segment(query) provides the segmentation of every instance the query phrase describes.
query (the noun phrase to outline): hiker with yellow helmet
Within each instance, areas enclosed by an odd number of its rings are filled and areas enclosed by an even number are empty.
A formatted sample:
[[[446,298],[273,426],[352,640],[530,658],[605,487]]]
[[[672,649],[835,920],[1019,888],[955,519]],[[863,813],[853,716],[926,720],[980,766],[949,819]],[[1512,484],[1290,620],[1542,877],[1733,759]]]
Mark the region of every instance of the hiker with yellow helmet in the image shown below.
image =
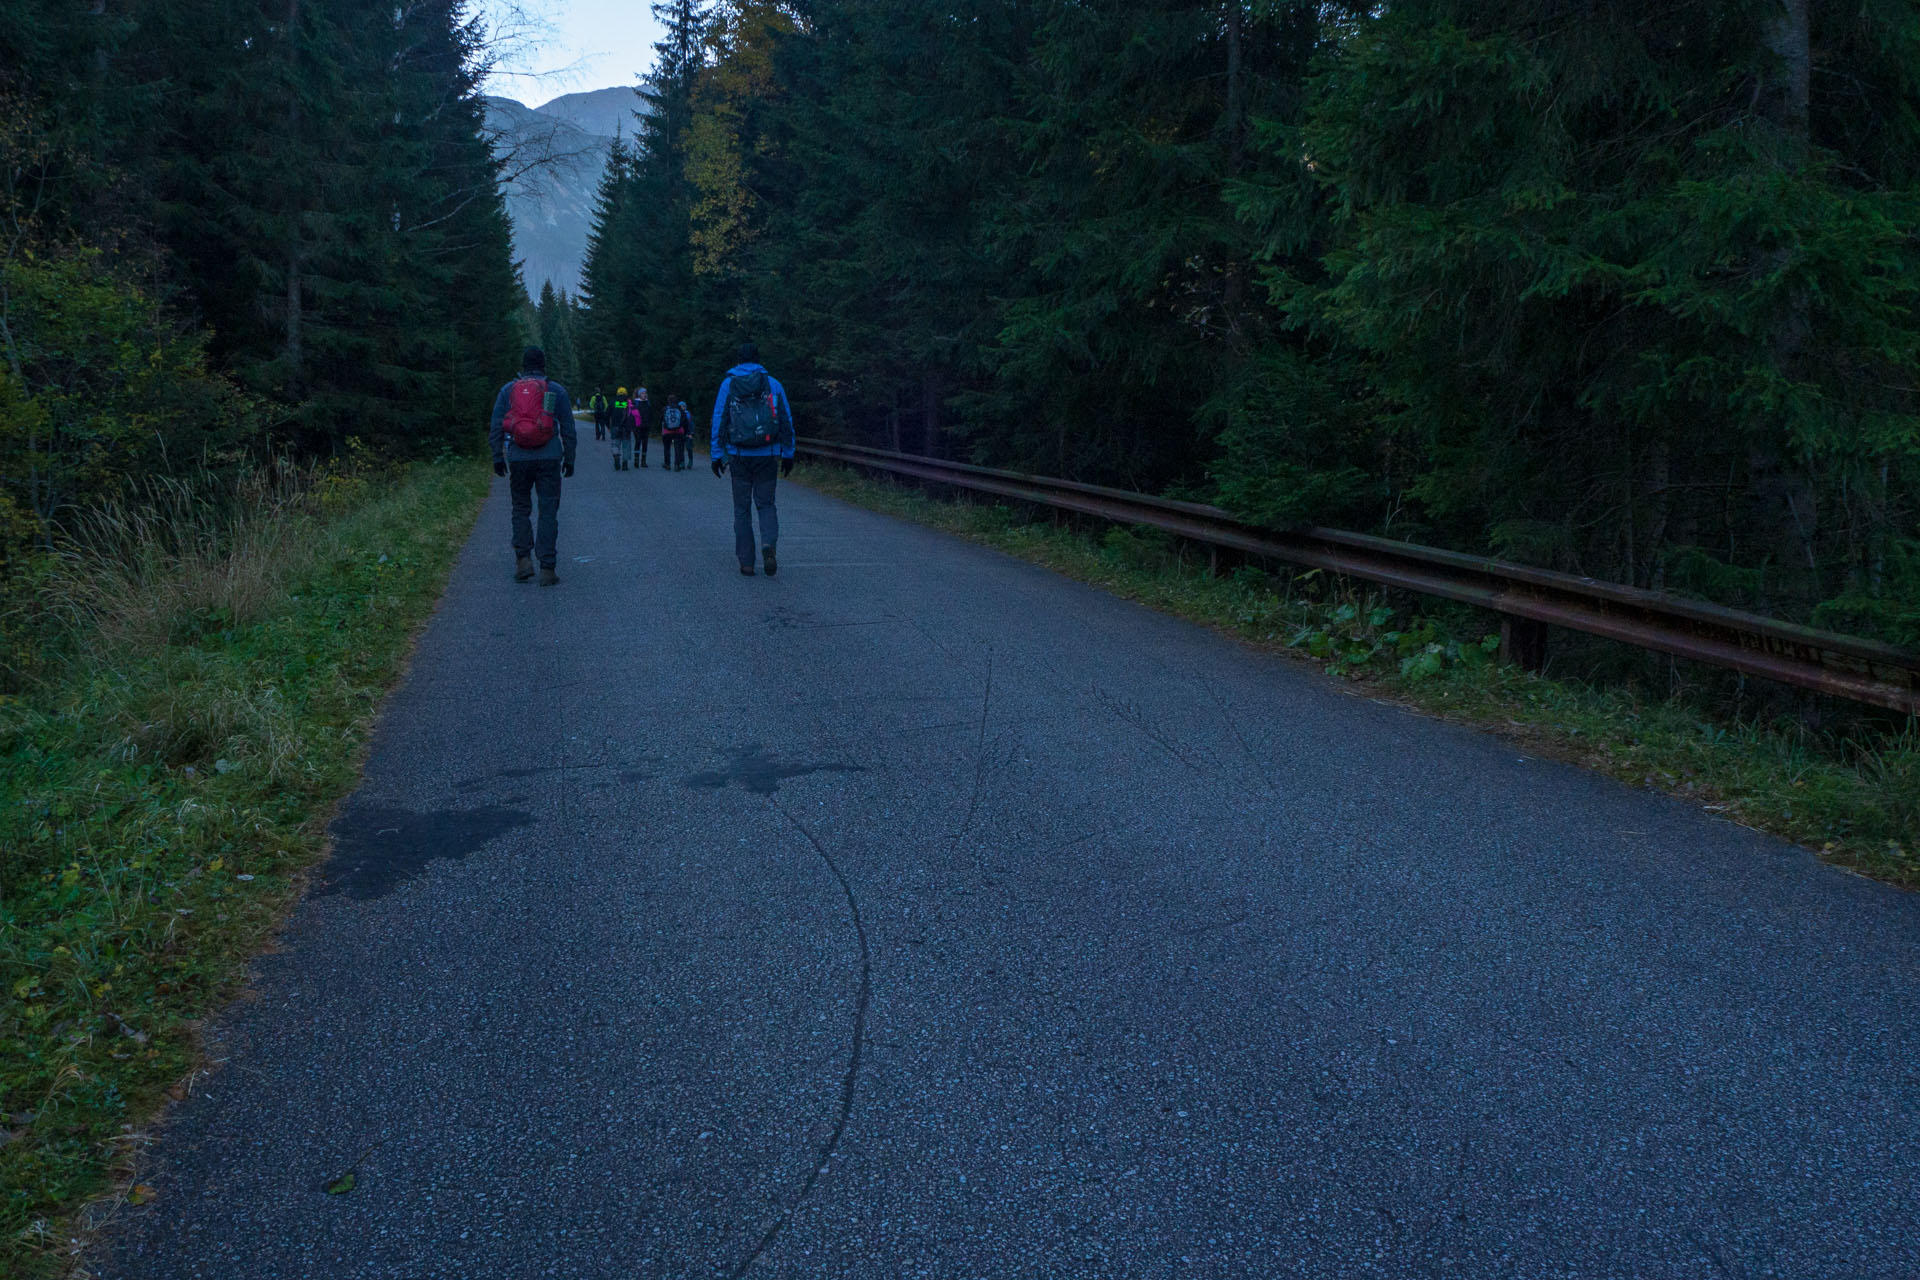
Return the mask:
[[[633,458],[633,418],[627,389],[623,386],[617,388],[611,411],[610,430],[613,449],[613,464],[616,471],[631,470]]]

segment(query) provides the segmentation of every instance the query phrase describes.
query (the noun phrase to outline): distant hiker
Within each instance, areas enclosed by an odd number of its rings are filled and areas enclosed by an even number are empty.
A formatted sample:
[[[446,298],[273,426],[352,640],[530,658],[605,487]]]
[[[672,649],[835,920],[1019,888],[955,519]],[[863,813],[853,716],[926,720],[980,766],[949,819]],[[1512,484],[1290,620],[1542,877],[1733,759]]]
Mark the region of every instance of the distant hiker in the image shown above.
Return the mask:
[[[524,349],[521,376],[499,388],[491,415],[490,444],[495,475],[510,478],[512,543],[516,558],[515,581],[527,581],[534,577],[533,555],[538,555],[541,586],[557,584],[557,518],[563,477],[572,477],[577,445],[573,405],[565,386],[546,377],[544,351],[532,345]],[[537,536],[531,522],[535,494],[540,505]]]
[[[656,409],[649,399],[647,389],[639,387],[633,400],[634,423],[640,467],[647,467],[648,438],[655,426],[657,417]]]
[[[738,348],[738,363],[729,370],[718,391],[712,415],[711,467],[717,479],[731,467],[736,551],[742,575],[754,575],[753,511],[758,510],[762,561],[769,577],[777,573],[776,551],[778,524],[775,503],[776,477],[791,474],[795,450],[795,436],[790,406],[784,389],[758,361],[758,345],[748,341]]]
[[[663,397],[664,408],[661,413],[661,429],[663,467],[675,472],[689,467],[689,440],[691,425],[691,415],[683,403],[676,403],[672,395]]]
[[[611,403],[599,388],[596,388],[588,403],[594,419],[595,429],[595,440],[607,440]]]
[[[610,429],[613,453],[613,469],[618,472],[631,469],[633,458],[633,415],[631,403],[623,386],[619,391],[611,412]]]

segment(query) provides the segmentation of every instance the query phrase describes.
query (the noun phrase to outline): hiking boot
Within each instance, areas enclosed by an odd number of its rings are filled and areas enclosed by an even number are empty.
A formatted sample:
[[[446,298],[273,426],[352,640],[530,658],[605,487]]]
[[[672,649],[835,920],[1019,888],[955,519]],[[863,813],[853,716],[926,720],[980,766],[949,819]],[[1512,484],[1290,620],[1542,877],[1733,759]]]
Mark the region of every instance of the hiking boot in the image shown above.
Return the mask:
[[[764,570],[767,576],[773,576],[777,574],[777,565],[775,547],[766,545],[762,550]]]
[[[550,566],[543,566],[540,571],[539,582],[540,586],[549,586],[556,585],[559,581],[555,568]]]
[[[522,582],[530,580],[534,577],[534,566],[530,556],[522,554],[517,556],[514,577],[515,582]]]
[[[740,573],[744,576],[754,576],[756,571],[754,566],[747,564],[740,565]]]

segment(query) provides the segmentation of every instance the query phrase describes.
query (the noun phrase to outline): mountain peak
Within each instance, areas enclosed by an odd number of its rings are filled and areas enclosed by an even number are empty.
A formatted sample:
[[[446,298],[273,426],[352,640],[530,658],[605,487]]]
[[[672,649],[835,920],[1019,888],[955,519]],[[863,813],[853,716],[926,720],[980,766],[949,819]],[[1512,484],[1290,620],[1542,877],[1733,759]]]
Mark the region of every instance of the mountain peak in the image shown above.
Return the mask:
[[[636,131],[635,112],[646,111],[646,105],[634,86],[616,86],[595,90],[562,95],[535,109],[538,114],[568,121],[588,133],[603,136],[632,136]]]
[[[614,137],[634,137],[638,124],[634,114],[648,109],[633,87],[618,86],[560,96],[534,109],[510,98],[486,97],[488,129],[508,174],[504,189],[513,226],[514,248],[529,293],[536,296],[547,280],[571,293],[577,291],[599,185]]]

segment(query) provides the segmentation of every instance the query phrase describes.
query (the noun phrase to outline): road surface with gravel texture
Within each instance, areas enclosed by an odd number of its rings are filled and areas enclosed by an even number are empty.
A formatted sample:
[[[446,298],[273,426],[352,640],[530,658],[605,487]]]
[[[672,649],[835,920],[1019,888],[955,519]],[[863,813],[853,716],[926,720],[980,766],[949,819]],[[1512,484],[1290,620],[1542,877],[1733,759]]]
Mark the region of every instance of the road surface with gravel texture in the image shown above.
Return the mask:
[[[332,1278],[1047,1277],[1878,1278],[1920,1277],[1920,898],[1822,865],[1804,851],[1482,734],[1372,701],[1314,670],[958,540],[783,484],[780,576],[741,578],[732,560],[728,488],[704,470],[611,472],[604,447],[583,439],[579,474],[564,490],[559,587],[513,584],[500,481],[378,735],[363,785],[335,825],[337,849],[243,999],[210,1032],[216,1068],[159,1131],[141,1176],[158,1194],[110,1233],[94,1263],[107,1280]]]

